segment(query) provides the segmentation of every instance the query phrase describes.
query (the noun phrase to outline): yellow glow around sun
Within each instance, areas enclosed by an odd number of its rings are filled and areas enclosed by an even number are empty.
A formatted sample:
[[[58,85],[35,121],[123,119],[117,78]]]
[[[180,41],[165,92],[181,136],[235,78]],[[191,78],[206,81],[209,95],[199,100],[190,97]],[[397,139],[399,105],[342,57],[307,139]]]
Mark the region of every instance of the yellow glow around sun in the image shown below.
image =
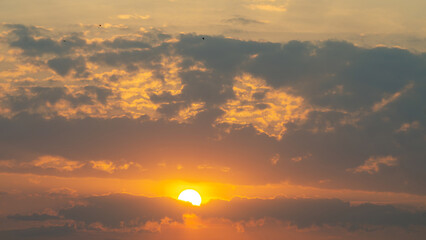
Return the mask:
[[[196,206],[200,206],[202,200],[200,195],[197,191],[190,189],[188,189],[181,192],[178,198],[178,200],[189,202]]]

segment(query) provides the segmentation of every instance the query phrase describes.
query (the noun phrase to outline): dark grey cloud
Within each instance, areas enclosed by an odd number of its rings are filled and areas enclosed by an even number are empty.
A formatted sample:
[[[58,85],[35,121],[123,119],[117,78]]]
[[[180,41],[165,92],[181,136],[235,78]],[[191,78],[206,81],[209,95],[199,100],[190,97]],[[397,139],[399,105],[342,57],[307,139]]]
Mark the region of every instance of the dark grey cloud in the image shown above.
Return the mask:
[[[72,225],[65,225],[61,226],[38,227],[30,228],[14,230],[6,230],[0,231],[0,237],[3,239],[13,240],[28,239],[55,239],[66,236],[69,236],[75,233],[75,227]]]
[[[265,43],[250,41],[243,41],[221,37],[222,36],[209,36],[204,42],[199,35],[187,34],[185,35],[181,35],[178,42],[173,45],[178,54],[188,58],[188,60],[203,62],[207,68],[211,70],[232,78],[241,67],[244,62],[248,60],[251,55],[263,51],[268,52],[277,50],[280,48],[280,44],[272,43]]]
[[[76,206],[62,210],[58,213],[66,219],[70,219],[86,223],[86,225],[97,222],[109,228],[122,228],[123,224],[127,227],[137,227],[143,225],[148,221],[154,221],[158,222],[167,217],[180,222],[184,213],[194,213],[203,218],[224,218],[237,222],[272,218],[295,225],[299,228],[335,226],[344,227],[351,231],[364,229],[365,230],[386,227],[397,227],[406,228],[412,226],[426,227],[426,213],[421,211],[410,211],[401,209],[391,205],[378,205],[369,203],[353,206],[349,203],[336,199],[294,199],[286,198],[264,199],[244,199],[236,198],[230,201],[214,200],[200,207],[193,207],[180,201],[164,198],[151,198],[121,194],[86,198],[87,205]]]
[[[60,218],[57,216],[47,214],[43,214],[33,213],[35,214],[27,215],[22,215],[20,214],[10,215],[6,217],[11,220],[22,221],[39,221],[56,220]]]
[[[378,102],[383,98],[402,90],[407,85],[413,82],[420,86],[424,86],[425,64],[425,55],[414,54],[406,50],[382,47],[370,49],[363,49],[346,42],[327,41],[320,44],[314,44],[310,42],[303,42],[293,41],[283,45],[281,49],[267,52],[261,51],[257,57],[247,64],[247,71],[259,77],[263,78],[274,87],[291,87],[297,95],[301,95],[312,103],[319,106],[340,108],[352,111],[358,109],[371,108],[374,103]]]
[[[141,37],[134,39],[127,39],[119,37],[112,40],[107,40],[102,43],[109,48],[118,49],[122,51],[106,51],[95,53],[89,57],[89,60],[96,63],[116,67],[124,66],[128,71],[133,72],[137,71],[140,68],[155,70],[156,77],[162,78],[160,63],[163,57],[172,56],[169,48],[169,44],[163,41],[170,39],[172,36],[157,29],[151,29],[148,31],[140,33]]]
[[[99,119],[91,118],[68,120],[64,118],[54,118],[50,120],[46,120],[39,116],[25,114],[23,113],[10,120],[3,118],[1,126],[5,134],[1,142],[6,144],[2,146],[16,146],[4,151],[3,158],[9,158],[21,161],[30,161],[34,153],[63,156],[69,159],[82,160],[94,160],[109,159],[113,161],[123,158],[129,161],[137,161],[142,163],[152,165],[156,165],[155,160],[161,157],[161,152],[153,146],[163,143],[168,142],[170,147],[174,151],[184,148],[187,148],[183,146],[191,143],[180,143],[175,141],[176,139],[186,135],[191,137],[190,142],[201,142],[206,137],[211,129],[202,129],[195,126],[187,125],[182,125],[175,123],[148,121],[143,117],[139,119],[118,118],[112,119]],[[133,148],[133,141],[138,142],[142,148],[140,148],[145,154]],[[11,149],[17,147],[23,150],[19,154]],[[40,138],[40,144],[32,142],[36,138]],[[19,128],[26,125],[30,128],[21,129]],[[32,123],[34,127],[29,127]],[[104,135],[101,138],[99,134]],[[191,133],[187,132],[189,129]]]
[[[1,170],[7,172],[30,172],[39,174],[77,176],[91,176],[137,178],[158,178],[162,173],[156,164],[166,159],[169,166],[184,165],[183,169],[179,170],[168,168],[164,170],[170,175],[189,180],[221,181],[235,183],[254,184],[287,181],[294,183],[330,188],[347,188],[380,191],[404,192],[425,194],[425,180],[423,172],[422,151],[421,143],[423,135],[414,132],[412,137],[391,132],[387,134],[388,126],[372,127],[363,132],[357,126],[347,125],[336,128],[333,132],[324,130],[337,123],[341,117],[338,113],[312,113],[311,120],[301,126],[289,124],[288,131],[280,141],[261,133],[250,127],[243,127],[225,134],[221,131],[229,126],[212,126],[213,121],[224,112],[213,109],[197,115],[192,123],[180,124],[163,120],[151,121],[144,117],[137,119],[122,118],[108,119],[87,118],[83,119],[68,119],[57,117],[48,120],[36,115],[21,114],[11,119],[4,118],[0,119],[0,126],[2,133],[0,140],[2,144],[1,159],[15,159],[18,163],[31,161],[45,155],[61,156],[69,160],[87,162],[94,160],[108,160],[121,165],[123,160],[137,162],[147,169],[143,174],[136,169],[122,170],[113,174],[91,170],[90,165],[72,172],[59,172],[54,169],[26,168],[19,167],[9,168],[3,166]],[[386,156],[391,155],[398,159],[398,165],[392,167],[382,166],[376,174],[354,173],[346,170],[362,165],[371,156]],[[204,164],[231,168],[229,173],[201,170],[196,167]],[[402,154],[395,143],[396,139],[406,146],[414,152]],[[270,164],[270,157],[280,153],[280,161],[275,165]],[[298,162],[290,160],[302,156],[309,156]],[[313,131],[314,126],[318,126],[318,132]],[[415,142],[405,142],[408,138]],[[170,156],[180,156],[179,160]],[[219,140],[211,136],[220,136]],[[166,145],[168,151],[162,151]],[[327,179],[326,183],[320,182]]]
[[[33,27],[28,27],[24,25],[17,24],[5,25],[7,27],[12,29],[12,35],[9,43],[11,47],[19,48],[23,50],[24,55],[32,56],[36,56],[41,55],[48,53],[53,54],[62,54],[66,52],[66,49],[57,41],[55,41],[47,37],[39,38],[41,39],[36,39],[35,36],[40,35],[40,29]]]
[[[256,100],[263,100],[265,98],[266,92],[267,91],[258,91],[260,92],[256,92],[253,94],[253,98]]]
[[[255,107],[258,109],[263,110],[270,107],[270,105],[262,103],[258,103],[260,104],[256,104]]]
[[[123,49],[136,48],[143,49],[152,47],[147,43],[142,41],[134,40],[129,40],[121,38],[115,38],[114,40],[110,41],[106,41],[102,42],[108,47],[113,48]]]
[[[60,215],[67,219],[71,219],[77,221],[81,221],[89,225],[96,222],[101,223],[105,226],[111,228],[122,228],[124,222],[124,226],[131,227],[137,227],[143,225],[148,221],[154,221],[159,222],[162,218],[168,217],[176,221],[182,222],[182,214],[192,208],[189,203],[185,203],[167,198],[150,198],[121,194],[115,194],[117,195],[112,195],[97,197],[91,197],[84,200],[87,201],[87,205],[76,206],[68,209],[64,209],[59,212]]]
[[[18,226],[38,226],[36,222],[41,222],[41,224],[48,224],[55,223],[62,220],[54,213],[64,208],[70,207],[73,203],[79,199],[79,197],[75,190],[67,188],[52,188],[54,189],[42,190],[38,190],[34,192],[22,191],[18,193],[13,191],[0,196],[0,207],[2,210],[0,218],[1,222],[7,221],[9,227]],[[49,214],[45,211],[51,212]]]
[[[353,205],[338,199],[280,198],[268,199],[251,199],[235,198],[230,201],[214,200],[199,207],[195,207],[187,203],[168,198],[152,198],[123,194],[113,194],[111,195],[87,197],[79,199],[80,204],[62,208],[59,212],[61,220],[55,223],[54,219],[50,220],[50,225],[20,229],[0,231],[0,237],[7,239],[106,239],[115,238],[119,239],[131,237],[138,238],[142,237],[128,234],[145,234],[151,230],[145,228],[145,224],[149,222],[159,228],[164,226],[166,230],[144,236],[149,239],[153,237],[170,237],[168,230],[176,226],[174,222],[183,223],[184,214],[195,214],[203,225],[204,229],[210,229],[224,223],[229,224],[246,226],[250,232],[258,228],[264,231],[270,227],[279,226],[286,229],[287,224],[299,230],[319,231],[331,235],[337,228],[339,234],[346,234],[357,236],[367,233],[380,235],[384,231],[401,231],[403,236],[410,236],[418,240],[426,226],[426,212],[419,210],[408,210],[390,205],[380,205],[368,203]],[[33,221],[33,223],[46,224],[43,219]],[[262,224],[253,226],[252,222],[256,222],[261,219]],[[16,221],[11,218],[7,221]],[[64,225],[63,221],[70,222]]]
[[[213,74],[200,71],[190,71],[179,74],[182,79],[183,88],[180,96],[188,102],[203,102],[210,106],[218,106],[226,102],[230,98],[234,97],[234,93],[232,87],[232,82],[230,78],[217,74]]]
[[[172,38],[173,36],[169,34],[166,33],[160,29],[155,28],[151,28],[149,29],[144,31],[139,34],[142,35],[142,41],[147,43],[151,45],[158,45]]]
[[[165,91],[164,91],[159,94],[153,94],[150,96],[150,100],[154,103],[172,102],[173,101],[179,100],[179,97],[175,95],[174,96],[171,92]]]
[[[96,94],[96,100],[103,104],[106,104],[107,102],[108,97],[112,96],[113,94],[112,90],[107,88],[101,87],[91,86],[87,86],[83,88],[89,93],[93,93]]]
[[[59,58],[55,58],[48,60],[47,65],[58,74],[62,76],[68,75],[71,71],[72,70],[76,71],[75,72],[75,76],[78,77],[88,76],[86,65],[84,58],[81,57],[74,59],[67,57],[61,57]]]
[[[166,103],[160,104],[160,105],[156,111],[164,116],[168,118],[171,118],[177,115],[181,109],[182,109],[188,105],[183,102],[172,102],[170,103]]]
[[[258,136],[254,128],[249,131],[245,129],[242,133],[233,134],[222,141],[217,141],[211,137],[221,133],[216,128],[212,127],[212,121],[223,112],[213,109],[198,115],[193,124],[182,124],[162,120],[156,121],[150,121],[143,117],[136,119],[121,118],[107,119],[98,119],[92,118],[76,119],[54,118],[47,120],[40,116],[21,113],[12,119],[0,119],[0,125],[3,133],[0,140],[2,148],[0,159],[15,159],[16,165],[12,168],[2,166],[2,172],[29,172],[44,175],[75,176],[119,177],[128,178],[151,178],[158,179],[165,174],[189,180],[202,179],[209,181],[217,181],[217,176],[222,176],[222,181],[233,181],[249,183],[254,183],[261,179],[271,179],[268,171],[257,171],[264,164],[257,162],[272,151],[275,140],[264,136]],[[42,168],[27,164],[45,155],[52,156],[60,156],[71,161],[78,161],[87,165],[72,171],[63,171],[53,168]],[[136,162],[149,171],[142,171],[135,167],[110,173],[92,169],[89,161],[106,160],[111,161],[118,166],[128,162]],[[178,171],[174,168],[158,168],[158,163],[164,161],[165,158],[168,166],[184,165],[186,167]],[[201,163],[219,167],[215,170],[201,171],[197,168]],[[219,170],[223,167],[229,167],[233,169],[231,174]],[[254,145],[263,147],[254,149],[247,153],[247,148]],[[243,159],[247,163],[242,166],[239,159]],[[238,146],[232,146],[231,142],[238,142]],[[168,146],[168,151],[163,150],[164,144]],[[181,158],[170,157],[180,155]]]
[[[372,227],[386,227],[395,226],[404,228],[413,225],[426,226],[426,212],[413,212],[399,209],[391,205],[377,205],[368,203],[355,206],[351,206],[349,202],[344,202],[338,199],[298,199],[278,198],[265,200],[261,199],[237,199],[229,201],[231,202],[216,200],[206,205],[200,211],[201,216],[206,217],[224,217],[236,221],[267,218],[274,218],[285,222],[289,222],[299,228],[305,228],[315,226],[339,226],[347,228],[351,230],[368,229]]]
[[[94,104],[92,100],[88,95],[78,94],[71,94],[67,88],[63,87],[32,87],[27,89],[22,88],[13,95],[9,95],[5,101],[6,106],[10,107],[11,111],[18,112],[28,110],[33,110],[42,107],[47,107],[47,103],[53,105],[61,100],[65,100],[71,103],[75,107],[81,105],[89,105]],[[25,90],[29,90],[29,93],[25,91]]]
[[[11,48],[18,48],[22,50],[24,55],[32,57],[38,56],[42,56],[48,54],[63,55],[72,52],[73,49],[78,48],[82,48],[87,45],[86,41],[78,34],[72,34],[62,39],[56,40],[46,35],[47,30],[40,28],[32,26],[27,26],[19,24],[5,24],[4,26],[12,30],[8,37],[8,42]]]
[[[132,50],[126,50],[118,52],[114,52],[96,53],[89,58],[90,61],[100,64],[103,64],[114,67],[120,67],[124,66],[128,71],[133,72],[137,71],[140,68],[152,69],[154,70],[159,69],[162,54],[167,50],[165,46],[156,47],[142,50],[138,49]]]

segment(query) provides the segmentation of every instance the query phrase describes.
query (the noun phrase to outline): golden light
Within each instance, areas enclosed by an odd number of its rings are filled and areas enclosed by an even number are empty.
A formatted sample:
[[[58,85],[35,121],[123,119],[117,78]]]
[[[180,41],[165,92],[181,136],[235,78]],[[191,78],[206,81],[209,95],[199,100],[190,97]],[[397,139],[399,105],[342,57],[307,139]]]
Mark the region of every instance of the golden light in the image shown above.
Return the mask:
[[[196,191],[192,189],[188,189],[181,192],[178,198],[178,200],[189,202],[196,206],[200,206],[202,200],[200,194]]]

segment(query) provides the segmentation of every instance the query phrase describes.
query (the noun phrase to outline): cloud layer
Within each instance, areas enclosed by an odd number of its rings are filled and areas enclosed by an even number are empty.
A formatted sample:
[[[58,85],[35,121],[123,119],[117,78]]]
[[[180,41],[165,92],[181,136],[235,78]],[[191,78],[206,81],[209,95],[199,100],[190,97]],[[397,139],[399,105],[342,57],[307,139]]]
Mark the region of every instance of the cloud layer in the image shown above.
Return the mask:
[[[19,69],[13,76],[3,71],[0,127],[3,133],[0,140],[3,146],[0,167],[2,172],[24,172],[49,175],[160,178],[167,172],[169,177],[197,178],[210,181],[228,181],[236,183],[270,183],[284,181],[323,187],[402,192],[425,194],[424,149],[426,116],[424,107],[426,86],[425,79],[426,56],[397,48],[378,47],[370,49],[358,47],[348,42],[335,41],[311,42],[292,41],[284,44],[266,42],[244,41],[217,36],[202,37],[194,34],[184,34],[174,37],[155,29],[104,39],[90,40],[80,33],[57,37],[52,31],[39,27],[4,24],[7,31],[5,39],[14,56],[5,61]],[[42,69],[34,75],[34,68]]]
[[[264,199],[234,199],[230,201],[215,200],[200,207],[194,207],[179,201],[166,198],[151,198],[121,194],[81,198],[79,204],[58,210],[58,215],[51,215],[34,213],[30,215],[9,215],[8,219],[16,223],[23,221],[30,221],[34,223],[43,223],[50,221],[48,225],[41,225],[41,227],[18,230],[0,231],[1,236],[20,238],[34,237],[73,236],[79,234],[92,232],[95,236],[113,232],[125,234],[131,232],[152,232],[157,234],[172,226],[182,225],[191,228],[200,224],[205,226],[201,228],[209,228],[211,224],[222,224],[228,221],[235,227],[234,232],[244,230],[241,228],[262,228],[266,230],[269,225],[274,225],[276,221],[308,231],[319,227],[324,228],[342,228],[354,234],[358,234],[364,231],[380,231],[384,228],[395,228],[405,229],[426,226],[426,214],[421,211],[409,211],[390,205],[363,204],[354,206],[337,199],[292,199],[286,198]],[[67,224],[60,224],[67,221]]]

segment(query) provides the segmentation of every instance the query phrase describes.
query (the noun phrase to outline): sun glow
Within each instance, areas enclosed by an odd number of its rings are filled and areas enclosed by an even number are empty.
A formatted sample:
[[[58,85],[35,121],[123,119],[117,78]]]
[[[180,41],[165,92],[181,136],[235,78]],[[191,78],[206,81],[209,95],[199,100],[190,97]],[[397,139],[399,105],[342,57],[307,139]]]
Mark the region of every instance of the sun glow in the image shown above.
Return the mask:
[[[189,202],[196,206],[200,206],[202,200],[200,195],[197,191],[190,189],[188,189],[181,192],[178,198],[178,200]]]

